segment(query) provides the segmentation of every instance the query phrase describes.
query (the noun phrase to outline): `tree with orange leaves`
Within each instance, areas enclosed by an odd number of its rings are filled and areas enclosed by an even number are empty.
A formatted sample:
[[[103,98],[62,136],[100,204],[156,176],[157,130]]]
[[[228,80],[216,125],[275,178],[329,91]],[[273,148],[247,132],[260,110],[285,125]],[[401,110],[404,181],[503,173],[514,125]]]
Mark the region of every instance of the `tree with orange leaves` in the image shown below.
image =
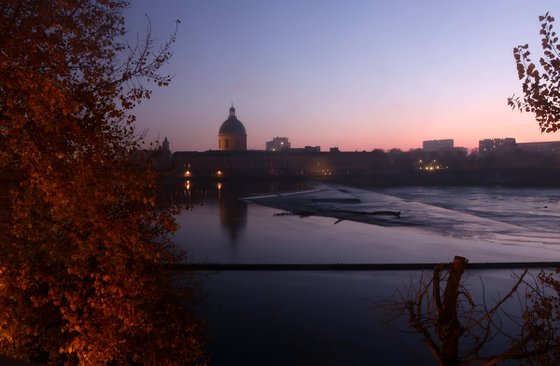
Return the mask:
[[[159,86],[169,84],[170,78],[157,72],[169,59],[175,34],[155,53],[149,32],[143,43],[131,46],[124,41],[125,31],[122,12],[130,4],[123,0],[60,0],[54,1],[2,0],[0,8],[0,354],[19,359],[51,364],[204,364],[202,326],[193,309],[196,297],[192,289],[164,266],[183,260],[168,237],[175,228],[173,207],[155,205],[156,174],[147,162],[138,157],[141,139],[135,132],[132,108],[152,93],[145,83],[153,82]]]
[[[531,59],[531,55],[528,44],[518,46],[513,49],[513,53],[518,73],[519,80],[522,80],[523,98],[513,96],[508,99],[508,105],[521,111],[533,112],[542,132],[556,132],[560,127],[560,44],[553,26],[555,18],[547,13],[539,18],[541,25],[540,31],[543,54],[536,65]]]

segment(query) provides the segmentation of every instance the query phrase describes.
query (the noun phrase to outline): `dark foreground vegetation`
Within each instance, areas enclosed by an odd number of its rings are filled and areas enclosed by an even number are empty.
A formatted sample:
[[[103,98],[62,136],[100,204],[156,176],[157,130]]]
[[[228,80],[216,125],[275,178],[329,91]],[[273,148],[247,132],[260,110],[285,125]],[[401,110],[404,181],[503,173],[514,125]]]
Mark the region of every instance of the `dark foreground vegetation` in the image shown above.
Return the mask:
[[[52,365],[180,365],[205,363],[202,321],[194,313],[197,297],[185,274],[166,270],[164,265],[184,261],[184,256],[172,245],[169,234],[175,229],[174,206],[156,206],[156,184],[158,176],[149,160],[136,153],[141,149],[141,137],[134,130],[133,107],[151,93],[145,82],[166,85],[170,78],[157,73],[171,55],[170,48],[175,36],[154,52],[149,28],[145,39],[135,44],[127,44],[123,12],[129,2],[117,0],[63,0],[59,1],[7,0],[0,3],[0,354],[14,359]]]

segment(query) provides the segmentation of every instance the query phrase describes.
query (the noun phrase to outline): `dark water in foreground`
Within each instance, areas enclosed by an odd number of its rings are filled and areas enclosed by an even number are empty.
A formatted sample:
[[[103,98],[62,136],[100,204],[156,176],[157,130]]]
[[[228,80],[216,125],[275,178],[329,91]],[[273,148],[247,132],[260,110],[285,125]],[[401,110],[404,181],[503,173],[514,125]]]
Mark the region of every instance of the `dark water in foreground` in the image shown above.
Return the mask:
[[[207,280],[208,298],[209,307],[206,311],[210,357],[213,365],[434,365],[433,358],[418,334],[407,334],[408,329],[403,318],[388,325],[388,319],[394,315],[386,307],[376,307],[373,303],[391,300],[397,289],[420,277],[422,273],[399,271],[374,272],[249,272],[237,271],[210,275]],[[513,282],[508,271],[475,271],[468,273],[467,284],[480,302],[482,295],[480,281],[484,282],[487,295],[493,299],[496,294],[511,286]],[[507,304],[508,311],[519,311],[515,301]],[[501,344],[495,344],[491,349],[501,350]]]
[[[191,261],[229,263],[335,263],[450,262],[454,255],[463,255],[474,261],[501,261],[560,260],[558,234],[555,226],[560,210],[558,206],[560,190],[537,191],[496,188],[469,188],[462,190],[442,188],[407,188],[387,190],[380,192],[401,200],[434,207],[435,217],[452,215],[461,222],[461,235],[423,228],[382,227],[349,221],[333,224],[336,220],[326,217],[274,216],[279,210],[249,203],[236,199],[249,193],[271,193],[279,187],[254,187],[244,190],[237,190],[222,184],[200,188],[197,194],[191,186],[189,208],[178,217],[182,227],[175,238],[189,251]],[[399,330],[408,330],[402,318],[393,324],[399,331],[385,324],[390,316],[387,308],[372,305],[393,298],[394,293],[422,275],[419,271],[309,272],[234,271],[203,274],[207,296],[206,318],[211,365],[357,365],[434,364],[432,356],[419,335],[403,333]],[[513,283],[511,271],[467,271],[464,277],[467,288],[482,302],[483,291],[490,302],[508,290]],[[481,223],[495,225],[498,235],[464,234]],[[520,311],[516,302],[506,305],[512,313]],[[502,341],[498,340],[491,348],[499,351]],[[539,235],[525,235],[539,230]]]

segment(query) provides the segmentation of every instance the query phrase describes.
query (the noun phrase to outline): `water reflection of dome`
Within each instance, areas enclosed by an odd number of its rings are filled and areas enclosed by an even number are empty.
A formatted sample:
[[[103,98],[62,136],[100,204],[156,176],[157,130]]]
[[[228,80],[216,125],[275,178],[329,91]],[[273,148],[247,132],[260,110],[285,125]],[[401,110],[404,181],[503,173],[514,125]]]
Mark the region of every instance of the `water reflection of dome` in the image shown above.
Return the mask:
[[[219,132],[219,150],[226,151],[243,151],[247,149],[247,136],[245,128],[242,122],[235,116],[235,109],[232,105],[228,119],[225,120],[220,127]]]
[[[239,235],[244,229],[247,223],[247,203],[244,201],[233,197],[231,198],[221,199],[219,204],[220,216],[220,222],[223,228],[226,229],[232,242],[236,241]]]

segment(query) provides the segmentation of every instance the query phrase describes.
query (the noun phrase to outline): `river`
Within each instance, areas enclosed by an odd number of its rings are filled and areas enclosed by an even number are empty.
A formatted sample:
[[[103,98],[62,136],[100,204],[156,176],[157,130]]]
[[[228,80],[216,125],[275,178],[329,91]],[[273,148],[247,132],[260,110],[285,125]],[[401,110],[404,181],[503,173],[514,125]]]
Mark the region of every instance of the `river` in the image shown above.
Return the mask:
[[[186,209],[177,217],[181,227],[174,238],[188,253],[191,262],[218,263],[418,263],[450,262],[456,254],[475,262],[560,261],[560,232],[557,228],[560,215],[560,189],[518,189],[498,187],[414,187],[379,189],[360,189],[321,184],[317,185],[235,187],[223,182],[198,187],[189,181],[189,190],[185,189]],[[259,271],[223,271],[202,274],[207,297],[204,313],[207,320],[211,365],[295,365],[433,364],[432,357],[418,334],[406,334],[387,326],[388,308],[372,305],[392,299],[396,291],[424,275],[418,271]],[[396,208],[402,213],[398,221],[379,225],[325,216],[277,215],[286,212],[275,205],[264,206],[277,192],[305,190],[307,202],[356,202],[345,199],[346,195],[359,198],[359,206],[364,210],[374,206]],[[514,270],[468,270],[465,276],[467,288],[481,301],[483,295],[491,300],[512,287]],[[402,318],[393,323],[401,330],[407,329]],[[238,198],[265,195],[268,200]],[[508,304],[513,313],[517,304]],[[339,201],[329,199],[334,193]]]

